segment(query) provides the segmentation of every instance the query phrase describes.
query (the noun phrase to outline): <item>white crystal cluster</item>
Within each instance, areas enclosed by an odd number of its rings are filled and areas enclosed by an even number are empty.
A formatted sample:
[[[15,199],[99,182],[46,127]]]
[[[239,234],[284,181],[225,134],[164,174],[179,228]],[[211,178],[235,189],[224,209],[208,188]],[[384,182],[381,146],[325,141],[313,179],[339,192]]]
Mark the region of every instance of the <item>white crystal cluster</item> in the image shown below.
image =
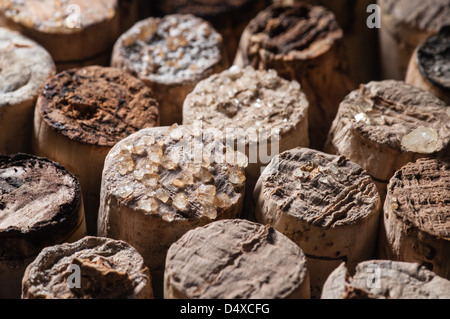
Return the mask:
[[[193,211],[195,215],[205,216],[211,219],[216,219],[218,210],[229,208],[233,202],[225,192],[217,192],[214,175],[215,168],[210,156],[203,155],[200,162],[195,162],[190,154],[179,154],[180,150],[187,150],[179,145],[189,144],[192,140],[193,136],[180,126],[173,124],[163,136],[144,135],[138,139],[128,139],[119,143],[119,149],[115,157],[116,162],[115,168],[122,177],[120,184],[113,185],[113,194],[123,200],[136,201],[136,208],[150,214],[157,214],[161,212],[160,205],[167,205],[171,207],[170,214],[162,214],[163,219],[170,222],[175,218],[176,213],[186,216]],[[245,181],[245,176],[243,168],[233,164],[226,163],[223,168],[226,172],[229,183],[236,185],[242,185]]]
[[[135,43],[129,44],[132,49],[131,53],[126,51],[122,53],[127,59],[132,62],[132,68],[143,78],[162,80],[166,78],[183,80],[196,78],[196,74],[201,74],[210,68],[221,60],[221,51],[220,51],[222,39],[220,34],[215,31],[211,26],[202,19],[189,15],[180,15],[168,15],[159,20],[155,19],[148,19],[135,26],[135,28],[151,29],[154,28],[154,32],[149,36],[145,31],[131,29],[128,33],[130,37],[135,39]],[[136,38],[136,34],[143,36]]]
[[[338,182],[342,183],[348,180],[348,178],[340,169],[336,159],[335,161],[331,162],[326,166],[318,166],[311,162],[309,162],[294,170],[293,173],[294,178],[291,182],[295,184],[293,188],[299,190],[302,188],[302,184],[309,183],[315,178],[318,177],[318,181],[323,184],[329,185],[333,184],[333,179]]]
[[[281,133],[290,130],[306,117],[306,111],[308,107],[306,96],[302,93],[300,85],[297,81],[288,81],[280,78],[275,70],[261,71],[248,66],[242,69],[233,65],[231,68],[200,82],[186,100],[185,106],[188,110],[186,114],[186,121],[191,122],[201,120],[207,126],[216,127],[221,130],[238,127],[246,129],[255,128],[258,132],[267,131],[261,136],[257,135],[257,139],[267,140],[271,131],[276,130]]]
[[[356,122],[357,123],[362,123],[366,125],[385,125],[386,123],[385,117],[381,111],[377,110],[374,106],[374,101],[371,100],[364,97],[362,97],[354,103],[351,107],[351,111]]]
[[[434,152],[437,150],[438,146],[439,135],[434,129],[421,126],[419,127],[403,137],[401,143],[404,148],[409,151],[424,154],[429,154]]]

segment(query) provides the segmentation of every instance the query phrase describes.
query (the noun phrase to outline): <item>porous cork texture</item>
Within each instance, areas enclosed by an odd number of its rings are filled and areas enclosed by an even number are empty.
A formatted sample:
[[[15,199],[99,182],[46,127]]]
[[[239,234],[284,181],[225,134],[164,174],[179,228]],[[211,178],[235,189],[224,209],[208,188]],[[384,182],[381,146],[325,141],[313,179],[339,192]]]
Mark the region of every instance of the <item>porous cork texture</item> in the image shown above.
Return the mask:
[[[45,248],[27,269],[23,280],[22,299],[148,299],[153,297],[151,286],[151,277],[148,269],[144,264],[142,256],[132,247],[125,242],[111,239],[88,236],[74,243],[57,245]],[[80,277],[79,288],[76,283],[72,278],[76,266],[79,270]]]
[[[448,156],[450,149],[450,120],[448,108],[445,103],[430,93],[400,81],[387,80],[379,82],[371,82],[350,93],[342,102],[329,134],[325,152],[342,155],[357,163],[369,173],[379,185],[379,193],[385,193],[386,185],[393,174],[405,164],[423,157]]]
[[[309,279],[306,258],[301,249],[285,236],[271,227],[244,220],[235,219],[219,221],[191,230],[170,247],[167,256],[165,275],[165,298],[212,299],[273,299],[296,298],[309,298]]]
[[[384,207],[384,213],[383,226],[380,238],[380,257],[395,260],[411,262],[416,262],[426,267],[442,277],[449,279],[450,275],[449,259],[448,252],[450,248],[450,217],[449,208],[450,162],[434,159],[420,159],[414,163],[409,163],[396,172],[388,186],[388,191]]]
[[[352,270],[360,262],[375,257],[375,248],[377,240],[381,203],[377,189],[370,176],[358,165],[342,157],[327,154],[314,150],[303,148],[296,148],[282,153],[273,159],[263,172],[255,187],[254,198],[256,204],[255,213],[257,222],[270,225],[287,236],[301,247],[307,256],[310,267],[312,297],[319,297],[321,288],[329,273],[344,260]]]
[[[324,287],[321,297],[323,299],[446,299],[450,298],[450,281],[438,276],[424,267],[416,263],[399,262],[384,260],[372,260],[358,264],[354,273],[350,274],[344,263],[334,270],[327,280]]]
[[[165,255],[169,246],[183,235],[186,231],[219,219],[239,217],[242,208],[245,180],[244,169],[236,164],[241,162],[240,158],[245,156],[232,150],[214,136],[186,126],[175,125],[168,127],[154,128],[141,130],[116,144],[106,157],[102,181],[98,228],[98,235],[125,240],[135,247],[143,256],[152,273],[155,284],[162,286],[162,273],[164,269]]]
[[[111,147],[125,137],[143,128],[156,126],[159,124],[158,105],[151,90],[144,85],[141,81],[116,68],[92,66],[82,68],[66,70],[51,78],[45,85],[38,99],[36,110],[38,116],[49,126],[59,133],[70,139],[81,143],[107,147]]]
[[[79,66],[83,61],[92,60],[101,55],[106,57],[108,51],[120,33],[119,27],[118,0],[78,0],[64,1],[42,0],[9,0],[0,2],[0,17],[7,26],[22,33],[38,42],[49,51],[61,71],[60,65],[75,64]],[[106,62],[103,56],[102,64]]]
[[[0,137],[0,153],[7,154],[12,154],[20,152],[29,152],[31,131],[34,107],[40,89],[49,78],[55,74],[55,65],[49,53],[43,48],[35,42],[25,37],[18,33],[4,28],[0,28],[0,127],[3,129]]]
[[[0,280],[2,284],[0,288],[0,298],[20,298],[21,282],[25,269],[28,265],[44,247],[64,242],[77,240],[86,235],[86,227],[80,185],[75,177],[60,165],[47,159],[25,154],[18,154],[8,156],[0,155],[0,249],[2,253],[0,259]]]

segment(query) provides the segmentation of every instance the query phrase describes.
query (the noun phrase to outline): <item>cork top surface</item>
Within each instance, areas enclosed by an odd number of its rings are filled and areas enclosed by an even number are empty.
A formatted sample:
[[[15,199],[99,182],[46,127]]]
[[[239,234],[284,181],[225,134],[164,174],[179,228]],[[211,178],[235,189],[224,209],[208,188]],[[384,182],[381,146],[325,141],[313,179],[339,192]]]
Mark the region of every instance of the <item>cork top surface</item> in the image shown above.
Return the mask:
[[[394,16],[398,20],[412,27],[429,32],[437,32],[442,26],[450,24],[450,0],[380,0],[379,2],[383,10],[384,11]]]
[[[400,81],[386,80],[379,82],[371,82],[350,93],[340,105],[336,119],[342,125],[358,134],[369,143],[377,145],[383,145],[398,151],[422,154],[430,154],[448,151],[450,140],[450,112],[445,103],[430,93]]]
[[[65,1],[43,0],[10,0],[0,2],[1,14],[19,24],[25,27],[46,33],[70,34],[79,32],[84,29],[113,18],[117,13],[117,0],[77,0]]]
[[[388,196],[385,205],[390,205],[397,216],[406,220],[417,228],[431,235],[450,240],[450,206],[448,200],[450,197],[450,162],[433,159],[420,159],[414,163],[409,163],[396,172],[389,183],[388,190]]]
[[[153,5],[157,11],[163,14],[179,13],[184,14],[190,13],[200,17],[204,17],[206,18],[213,17],[235,11],[247,4],[256,1],[254,0],[200,0],[196,1],[182,0],[156,0]]]
[[[270,199],[277,207],[273,214],[285,213],[312,225],[327,228],[339,227],[355,223],[379,210],[381,205],[380,198],[375,185],[368,174],[358,165],[342,157],[326,154],[315,150],[304,148],[296,148],[282,153],[273,159],[263,172],[255,188],[255,195],[266,200]]]
[[[417,51],[417,58],[419,69],[422,75],[433,84],[446,91],[450,97],[450,25],[442,28],[438,33],[431,36],[424,41],[419,47]]]
[[[70,139],[83,143],[105,147],[110,147],[127,136],[143,128],[152,127],[159,125],[158,105],[151,90],[145,86],[143,82],[121,70],[113,68],[96,66],[89,66],[84,68],[67,70],[58,74],[47,81],[37,103],[38,111],[45,122],[54,129]]]
[[[46,159],[24,154],[7,156],[0,155],[0,236],[14,235],[12,233],[24,234],[44,231],[49,228],[62,228],[66,224],[78,219],[77,209],[81,203],[80,187],[76,178],[59,164]]]
[[[285,80],[278,76],[276,71],[272,70],[266,71],[258,71],[249,66],[242,69],[234,66],[218,74],[215,74],[197,84],[194,90],[186,97],[183,107],[183,124],[192,124],[199,120],[204,128],[214,127],[229,135],[236,137],[242,142],[246,139],[239,134],[246,135],[247,142],[267,141],[276,129],[282,136],[292,131],[307,118],[307,114],[309,103],[298,82]],[[258,129],[258,135],[247,134],[247,129]]]
[[[298,246],[285,236],[271,227],[244,220],[235,219],[215,222],[189,231],[179,240],[171,246],[167,254],[165,274],[166,278],[166,286],[168,280],[175,295],[180,294],[193,299],[248,299],[252,298],[261,299],[275,299],[287,297],[304,282],[307,274],[306,265],[306,257]]]
[[[24,275],[22,297],[36,299],[114,299],[131,298],[139,296],[143,290],[147,289],[150,281],[150,275],[141,255],[132,247],[123,241],[106,238],[87,236],[75,243],[66,243],[45,248],[28,267]],[[80,270],[80,287],[70,288],[68,278],[74,274],[73,266],[78,266]]]
[[[39,90],[44,84],[47,79],[55,73],[55,65],[49,53],[43,48],[35,42],[23,36],[18,33],[4,28],[0,28],[0,107],[19,104],[28,101],[37,99]]]
[[[342,39],[343,33],[337,22],[333,13],[321,6],[313,6],[303,3],[299,3],[292,6],[273,5],[260,12],[248,25],[246,29],[250,34],[250,42],[247,46],[249,52],[245,52],[249,60],[249,63],[255,67],[259,65],[261,60],[265,65],[269,61],[278,59],[291,61],[296,59],[305,60],[311,59],[321,55],[329,50],[337,40]]]
[[[359,263],[357,266],[354,274],[350,275],[347,270],[344,263],[335,269],[326,281],[322,294],[322,299],[442,299],[448,299],[450,296],[450,281],[437,275],[424,267],[416,263],[403,262],[383,260],[372,260]]]
[[[103,173],[102,191],[116,199],[120,204],[144,214],[157,216],[167,222],[183,220],[196,220],[200,219],[208,221],[218,219],[242,200],[245,183],[244,169],[240,165],[245,165],[246,156],[227,147],[222,141],[216,140],[214,135],[188,126],[180,126],[176,125],[169,127],[161,127],[141,130],[116,144],[107,156]]]
[[[179,84],[185,82],[197,81],[213,73],[214,69],[222,62],[222,36],[207,22],[202,19],[189,14],[176,14],[159,18],[151,17],[137,23],[120,37],[115,44],[111,65],[126,70],[144,81],[168,84]]]

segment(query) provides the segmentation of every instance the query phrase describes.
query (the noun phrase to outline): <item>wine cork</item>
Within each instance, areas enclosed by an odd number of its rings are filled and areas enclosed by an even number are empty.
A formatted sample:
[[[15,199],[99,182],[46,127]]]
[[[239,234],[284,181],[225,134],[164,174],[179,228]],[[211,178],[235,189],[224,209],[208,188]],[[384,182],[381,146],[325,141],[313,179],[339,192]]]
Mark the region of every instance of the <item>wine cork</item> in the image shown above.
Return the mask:
[[[358,165],[344,158],[305,148],[296,148],[280,154],[267,166],[257,183],[254,194],[256,205],[255,214],[257,222],[270,225],[287,236],[301,247],[307,257],[311,281],[311,297],[319,298],[323,284],[330,273],[344,260],[352,270],[359,262],[374,258],[377,239],[381,205],[379,194],[369,175]]]
[[[77,176],[80,181],[85,203],[88,233],[95,236],[97,227],[97,218],[102,171],[105,158],[112,146],[122,139],[142,128],[157,126],[159,124],[158,105],[153,96],[152,91],[145,86],[141,81],[118,69],[98,66],[90,66],[85,68],[65,70],[48,80],[38,98],[35,111],[32,145],[33,153],[47,157],[60,163]]]
[[[291,5],[301,2],[316,5],[323,6],[333,12],[339,25],[343,31],[343,39],[348,57],[350,71],[353,83],[365,83],[378,79],[380,75],[379,68],[379,58],[378,29],[372,25],[374,21],[371,16],[373,12],[371,5],[376,4],[377,0],[281,0],[271,0],[275,4]]]
[[[382,231],[380,236],[379,253],[380,258],[402,261],[419,263],[443,278],[450,279],[449,251],[450,247],[450,217],[449,204],[450,162],[433,159],[420,159],[414,163],[409,163],[396,172],[390,181],[384,207],[384,214]]]
[[[268,0],[200,0],[195,2],[187,0],[156,0],[151,3],[154,13],[162,16],[170,14],[192,14],[210,22],[214,27],[223,37],[228,63],[225,67],[229,67],[233,60],[237,50],[242,33],[250,20],[256,16],[258,12],[264,9],[268,5]]]
[[[355,273],[351,275],[345,266],[345,264],[341,264],[329,277],[325,283],[321,298],[324,299],[446,299],[450,298],[450,281],[438,276],[424,267],[416,263],[412,263],[383,260],[373,260],[360,263],[356,268]]]
[[[322,149],[326,139],[326,135],[336,114],[340,102],[353,87],[349,73],[348,62],[342,40],[343,33],[331,11],[319,6],[312,6],[302,3],[291,6],[283,6],[273,5],[258,14],[247,26],[241,38],[240,45],[234,64],[240,66],[250,65],[257,69],[275,69],[280,76],[289,80],[297,80],[300,84],[309,101],[309,134],[311,147],[320,150]]]
[[[189,92],[191,92],[197,82],[223,69],[223,56],[222,37],[209,23],[192,15],[170,15],[162,18],[152,17],[139,22],[119,38],[114,47],[111,65],[124,70],[139,78],[152,89],[160,106],[161,125],[169,126],[175,123],[182,124],[182,107],[184,99]]]
[[[119,25],[120,21],[118,11],[117,0],[73,0],[69,2],[65,1],[41,0],[11,0],[0,3],[0,15],[10,28],[18,31],[42,45],[52,56],[58,68],[58,71],[62,71],[64,65],[73,65],[82,66],[84,61],[94,60],[98,57],[102,57],[102,65],[107,65],[109,61],[110,51],[120,32]]]
[[[47,51],[35,42],[15,32],[0,27],[0,125],[1,129],[0,140],[0,153],[5,154],[13,154],[21,152],[29,152],[34,109],[39,90],[50,77],[54,75],[55,71],[55,66],[51,57]]]
[[[406,82],[422,89],[430,92],[445,102],[450,106],[450,56],[448,53],[450,49],[450,26],[441,28],[439,33],[429,37],[422,43],[418,47],[411,58],[406,77]]]
[[[164,295],[166,299],[309,299],[309,277],[305,255],[297,245],[281,233],[271,227],[240,219],[216,221],[203,227],[199,227],[188,232],[170,247],[166,261]]]
[[[56,245],[43,249],[35,260],[28,266],[23,279],[22,290],[22,299],[149,299],[153,298],[150,273],[144,262],[142,257],[133,247],[122,241],[105,238],[87,236],[76,242]]]
[[[440,100],[430,93],[412,86],[401,81],[386,80],[379,82],[371,82],[350,93],[342,102],[329,134],[328,141],[325,148],[326,153],[342,155],[357,163],[370,174],[376,183],[383,200],[385,196],[387,184],[395,172],[407,163],[425,157],[448,156],[449,152],[450,132],[449,112],[444,102]]]
[[[298,82],[285,80],[279,77],[275,70],[265,71],[258,71],[249,66],[242,69],[234,66],[220,74],[216,74],[200,82],[185,100],[183,107],[183,124],[190,125],[200,125],[204,129],[214,128],[220,131],[229,145],[239,150],[247,156],[246,165],[246,197],[243,217],[252,219],[252,197],[254,186],[264,166],[268,164],[273,157],[283,151],[299,146],[309,146],[308,125],[308,115],[309,103]]]
[[[20,298],[21,286],[21,281],[26,268],[34,259],[44,247],[66,242],[76,241],[86,235],[86,228],[82,197],[79,184],[76,178],[59,164],[46,159],[24,154],[0,155],[0,250],[2,254],[0,261],[0,298]]]
[[[416,47],[430,35],[439,31],[442,26],[450,24],[450,0],[378,0],[381,11],[380,45],[382,72],[382,79],[404,80],[407,70],[409,61]]]
[[[101,195],[98,222],[98,235],[123,240],[137,249],[142,255],[151,272],[155,297],[162,298],[164,265],[167,251],[171,245],[189,230],[216,220],[239,217],[242,208],[245,180],[244,169],[236,165],[234,151],[226,148],[223,142],[215,139],[215,135],[176,125],[169,127],[163,127],[144,129],[122,140],[113,147],[106,158],[102,178]]]

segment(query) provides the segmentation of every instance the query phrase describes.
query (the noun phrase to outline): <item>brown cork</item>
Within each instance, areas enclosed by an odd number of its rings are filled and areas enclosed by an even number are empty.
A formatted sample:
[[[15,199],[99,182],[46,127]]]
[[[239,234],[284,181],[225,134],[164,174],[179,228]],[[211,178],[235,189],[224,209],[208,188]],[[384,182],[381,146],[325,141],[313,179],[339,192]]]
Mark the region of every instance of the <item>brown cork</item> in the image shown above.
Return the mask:
[[[222,41],[222,36],[207,22],[202,19],[189,14],[176,14],[161,18],[151,17],[137,23],[117,40],[112,54],[111,65],[124,70],[137,77],[153,90],[160,105],[161,124],[170,126],[174,123],[181,124],[182,118],[181,114],[183,101],[186,95],[191,92],[196,83],[212,74],[222,70],[224,61]]]
[[[118,0],[74,0],[70,1],[36,0],[12,0],[0,2],[0,18],[11,28],[20,32],[36,41],[49,51],[56,63],[81,62],[101,54],[110,49],[116,38],[120,35],[118,5]]]
[[[84,216],[79,216],[79,209],[82,204],[80,186],[76,178],[59,164],[46,159],[24,154],[19,154],[8,156],[0,155],[0,210],[1,214],[0,223],[0,247],[3,257],[10,258],[26,258],[38,253],[46,245],[65,233],[69,236],[72,231],[76,228]]]
[[[395,198],[398,206],[394,211],[401,218],[415,227],[433,236],[448,239],[450,242],[450,213],[448,205],[448,199],[450,196],[450,163],[432,159],[420,159],[415,163],[410,163],[406,165],[395,174],[391,180],[388,189],[391,198]]]
[[[27,299],[144,299],[152,298],[151,279],[148,268],[144,264],[143,259],[135,249],[123,241],[88,236],[74,243],[57,245],[45,248],[27,269],[23,279],[22,298]],[[77,273],[72,270],[71,266],[78,266],[80,270],[80,286],[76,287],[70,277]],[[71,288],[69,283],[73,284]]]
[[[271,227],[244,220],[235,219],[215,222],[203,227],[197,228],[188,232],[169,249],[167,256],[165,275],[165,298],[212,299],[273,299],[296,298],[309,298],[309,278],[305,256],[300,248],[285,236]]]
[[[339,103],[352,88],[347,58],[342,42],[344,33],[337,23],[335,17],[332,12],[323,7],[309,5],[302,2],[291,6],[273,5],[262,11],[251,21],[243,33],[238,51],[234,63],[239,66],[250,65],[257,69],[275,69],[281,77],[291,80],[297,80],[300,84],[307,97],[310,104],[309,119],[309,132],[312,148],[322,149],[326,139],[326,134],[336,114]]]
[[[155,14],[163,16],[170,14],[192,14],[208,21],[222,34],[229,63],[231,64],[234,58],[239,42],[240,37],[244,29],[250,20],[257,15],[257,13],[265,8],[269,1],[265,0],[201,0],[197,1],[181,0],[155,0],[151,5]]]
[[[371,82],[350,93],[341,103],[336,117],[331,128],[325,148],[326,152],[344,156],[357,163],[368,172],[377,183],[380,194],[384,199],[387,184],[395,172],[408,162],[415,162],[418,158],[429,157],[447,157],[450,151],[450,133],[449,110],[444,102],[428,92],[401,81],[386,80],[378,82]]]
[[[37,103],[39,113],[47,124],[63,135],[72,140],[87,144],[110,147],[125,137],[143,128],[157,126],[159,122],[157,103],[151,90],[147,88],[141,81],[117,69],[94,66],[89,66],[84,68],[66,70],[50,79],[45,85]]]
[[[398,20],[412,28],[434,32],[438,31],[442,26],[448,24],[450,21],[450,0],[380,0],[384,12],[392,15]]]
[[[450,298],[450,281],[437,275],[424,267],[416,263],[399,262],[387,260],[372,260],[359,263],[354,273],[350,273],[343,262],[328,278],[321,297],[323,299],[446,299]]]
[[[420,159],[414,163],[409,163],[397,171],[389,183],[384,208],[383,226],[380,233],[379,258],[419,263],[443,278],[450,279],[449,252],[450,247],[449,196],[450,174],[450,165],[448,160],[426,159]]]

